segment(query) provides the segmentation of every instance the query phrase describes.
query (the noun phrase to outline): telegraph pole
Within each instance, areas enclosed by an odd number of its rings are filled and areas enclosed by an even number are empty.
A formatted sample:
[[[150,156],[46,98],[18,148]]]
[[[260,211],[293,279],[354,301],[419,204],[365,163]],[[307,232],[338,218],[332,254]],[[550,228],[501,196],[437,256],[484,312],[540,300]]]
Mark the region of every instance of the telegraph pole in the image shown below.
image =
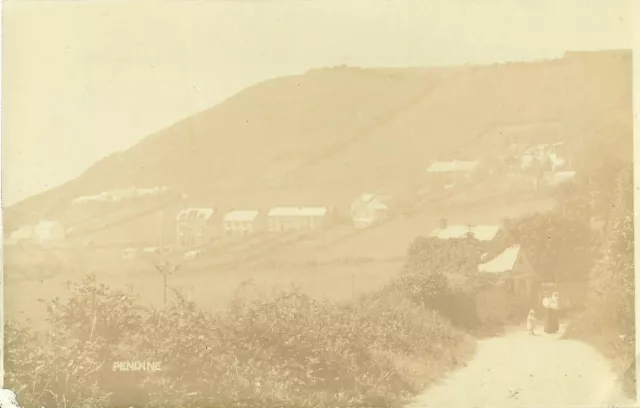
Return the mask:
[[[164,235],[164,209],[159,212],[160,221],[159,219],[159,250],[162,252],[164,249],[163,241]]]

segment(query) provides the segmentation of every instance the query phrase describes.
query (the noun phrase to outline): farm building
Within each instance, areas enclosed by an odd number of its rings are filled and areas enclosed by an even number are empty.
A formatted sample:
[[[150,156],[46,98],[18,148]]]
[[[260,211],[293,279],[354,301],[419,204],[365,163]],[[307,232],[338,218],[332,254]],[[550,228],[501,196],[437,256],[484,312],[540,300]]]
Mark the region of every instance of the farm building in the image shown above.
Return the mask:
[[[440,185],[446,188],[450,188],[461,182],[469,180],[474,172],[478,169],[479,164],[479,160],[471,161],[452,160],[454,161],[434,161],[426,170],[429,177],[430,184]]]
[[[215,236],[217,231],[214,219],[215,208],[188,208],[180,211],[176,217],[177,241],[177,246],[183,248],[202,246],[210,243]]]
[[[509,318],[510,312],[524,315],[529,308],[536,307],[536,283],[534,271],[519,245],[512,245],[491,259],[478,265],[478,272],[483,275],[491,275],[497,278],[495,286],[480,293],[478,299],[478,304],[481,318],[487,319],[487,313],[500,314],[502,319]]]
[[[32,241],[34,232],[34,227],[30,225],[26,225],[19,228],[13,231],[10,235],[10,240],[15,243]]]
[[[53,221],[42,221],[34,226],[24,226],[12,232],[10,236],[11,241],[17,243],[47,244],[62,241],[66,235],[66,230],[59,222]]]
[[[545,175],[545,180],[548,186],[557,186],[575,180],[576,171],[560,171],[558,172],[550,172]]]
[[[259,211],[255,210],[235,210],[226,214],[223,219],[223,228],[226,237],[231,238],[240,237],[250,235],[259,230],[258,219]]]
[[[136,248],[127,248],[123,250],[122,251],[122,259],[129,260],[129,259],[133,259],[139,254],[139,250]]]
[[[268,230],[271,232],[277,232],[293,230],[314,230],[320,228],[325,222],[327,214],[327,207],[278,207],[270,210],[268,214]]]
[[[35,238],[36,242],[41,243],[45,243],[58,242],[64,239],[66,235],[66,231],[64,227],[59,222],[55,221],[41,221],[35,226],[34,230]]]
[[[133,187],[113,190],[106,191],[99,194],[87,196],[82,196],[75,198],[72,202],[75,204],[100,203],[115,203],[135,198],[150,197],[157,196],[169,191],[168,187],[162,186],[164,187],[142,188],[137,188]]]
[[[531,266],[521,250],[520,245],[513,245],[492,259],[478,266],[479,273],[486,273],[495,274],[501,277],[504,281],[508,291],[523,298],[530,298],[532,294],[534,273]]]
[[[440,226],[432,231],[430,235],[432,237],[448,240],[449,239],[459,239],[471,236],[480,241],[492,241],[503,228],[499,225],[448,225],[447,220],[443,219],[440,222]]]
[[[384,219],[387,215],[388,207],[384,202],[384,198],[380,196],[372,194],[362,194],[351,204],[351,216],[355,228],[366,228]]]

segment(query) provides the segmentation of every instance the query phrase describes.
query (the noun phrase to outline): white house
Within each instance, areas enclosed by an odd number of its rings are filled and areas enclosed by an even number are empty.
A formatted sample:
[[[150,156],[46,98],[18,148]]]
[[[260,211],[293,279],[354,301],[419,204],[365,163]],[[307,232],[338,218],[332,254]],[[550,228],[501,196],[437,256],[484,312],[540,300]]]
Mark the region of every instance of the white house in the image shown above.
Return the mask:
[[[214,208],[187,208],[180,211],[176,216],[177,228],[177,247],[196,247],[209,243],[216,233],[216,227],[213,221],[215,210]]]
[[[123,250],[122,251],[122,259],[129,260],[129,259],[133,259],[139,254],[139,250],[136,248],[127,248]]]
[[[546,181],[548,185],[553,186],[557,186],[574,180],[576,173],[575,171],[560,171],[556,172],[549,172],[546,176]]]
[[[326,207],[278,207],[270,210],[267,216],[268,230],[271,232],[276,232],[292,230],[314,230],[320,228],[324,223],[328,212]]]
[[[388,207],[384,202],[383,197],[372,194],[362,194],[351,204],[351,215],[355,228],[366,228],[384,219],[387,215],[388,211]]]
[[[448,225],[446,220],[441,220],[440,226],[431,232],[430,237],[433,237],[446,240],[451,239],[459,239],[471,236],[480,241],[492,241],[502,228],[500,225]]]
[[[55,221],[40,221],[34,228],[34,238],[37,243],[45,243],[58,242],[64,239],[66,235],[66,229],[59,222]]]
[[[534,270],[521,249],[520,245],[514,245],[505,249],[490,260],[483,259],[477,268],[479,274],[496,276],[497,280],[495,285],[478,294],[477,303],[480,307],[479,310],[483,310],[492,314],[497,314],[505,318],[516,312],[525,314],[528,309],[536,305],[536,284]],[[486,313],[479,313],[481,318],[487,318]]]
[[[201,256],[204,252],[200,250],[191,250],[193,251],[189,251],[184,254],[183,257],[186,260],[192,260],[197,258]]]
[[[32,241],[34,234],[34,227],[30,225],[25,225],[15,230],[10,234],[10,238],[12,241],[17,243],[20,242]]]
[[[225,236],[230,238],[239,237],[250,235],[257,231],[258,227],[256,222],[260,211],[254,210],[235,210],[226,214],[223,218],[223,227]]]
[[[135,190],[135,196],[138,197],[145,197],[156,196],[168,191],[168,187],[164,186],[160,187],[146,188],[139,188]]]
[[[533,287],[534,271],[521,249],[520,245],[514,245],[509,247],[489,261],[482,263],[478,265],[478,272],[481,273],[497,275],[504,280],[509,291],[519,296],[530,298],[533,294]]]
[[[443,185],[447,188],[451,188],[458,182],[470,179],[472,174],[476,171],[479,165],[479,160],[471,161],[452,160],[454,161],[435,161],[428,167],[426,172],[431,177],[430,181]]]

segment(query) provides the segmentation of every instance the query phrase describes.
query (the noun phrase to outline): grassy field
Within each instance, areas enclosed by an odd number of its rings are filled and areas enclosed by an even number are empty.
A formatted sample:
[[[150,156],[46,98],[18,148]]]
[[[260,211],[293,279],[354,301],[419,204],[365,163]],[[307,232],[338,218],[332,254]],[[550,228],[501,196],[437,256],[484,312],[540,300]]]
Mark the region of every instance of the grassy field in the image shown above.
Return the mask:
[[[170,287],[179,287],[192,296],[194,301],[203,308],[213,310],[225,307],[233,297],[239,286],[245,281],[253,280],[257,287],[267,290],[297,286],[305,293],[316,298],[327,298],[335,300],[349,300],[356,295],[377,289],[383,286],[400,271],[401,261],[342,266],[292,267],[262,271],[256,269],[197,272],[181,271],[169,278],[168,283]],[[47,300],[57,296],[64,297],[67,293],[65,281],[78,279],[80,275],[60,274],[50,279],[41,280],[8,279],[5,283],[6,308],[5,312],[8,319],[30,318],[37,325],[42,324],[45,310],[43,305],[37,301],[38,297]],[[159,307],[163,306],[163,284],[161,276],[151,270],[149,273],[121,274],[98,274],[98,280],[112,287],[126,289],[129,285],[140,297],[142,304]]]
[[[215,310],[227,305],[243,282],[251,280],[259,287],[266,290],[296,286],[312,297],[346,301],[356,295],[381,288],[399,272],[409,244],[417,237],[427,235],[438,223],[439,218],[444,217],[451,223],[501,223],[505,217],[514,217],[537,211],[552,209],[553,201],[547,198],[527,201],[501,203],[495,200],[464,205],[434,207],[406,217],[373,228],[350,234],[330,232],[324,236],[275,249],[256,260],[233,268],[210,266],[207,259],[198,260],[197,264],[184,263],[178,273],[169,278],[169,287],[181,288],[204,309]],[[83,257],[74,256],[73,261],[58,255],[58,273],[48,277],[25,275],[6,268],[5,275],[6,316],[10,319],[27,317],[37,324],[43,323],[44,307],[37,299],[49,300],[56,296],[64,297],[66,293],[65,282],[80,279],[82,273],[95,271],[99,281],[115,288],[132,288],[140,297],[143,305],[162,307],[164,300],[163,281],[151,262],[138,261],[134,267],[118,258],[118,253],[100,250]],[[21,255],[26,258],[36,256],[30,253]],[[234,251],[229,250],[222,251],[228,256]]]

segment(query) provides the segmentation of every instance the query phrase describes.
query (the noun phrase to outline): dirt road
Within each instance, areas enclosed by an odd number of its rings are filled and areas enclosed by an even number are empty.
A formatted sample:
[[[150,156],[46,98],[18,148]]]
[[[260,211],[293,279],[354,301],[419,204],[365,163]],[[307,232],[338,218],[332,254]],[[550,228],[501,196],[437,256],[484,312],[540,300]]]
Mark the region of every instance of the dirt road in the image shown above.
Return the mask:
[[[537,336],[529,336],[525,329],[518,329],[502,337],[479,341],[476,357],[468,364],[417,396],[406,408],[455,408],[583,406],[605,406],[613,404],[617,406],[633,406],[632,401],[625,399],[606,359],[590,346],[578,341],[560,339],[560,335],[547,335],[539,332]]]

